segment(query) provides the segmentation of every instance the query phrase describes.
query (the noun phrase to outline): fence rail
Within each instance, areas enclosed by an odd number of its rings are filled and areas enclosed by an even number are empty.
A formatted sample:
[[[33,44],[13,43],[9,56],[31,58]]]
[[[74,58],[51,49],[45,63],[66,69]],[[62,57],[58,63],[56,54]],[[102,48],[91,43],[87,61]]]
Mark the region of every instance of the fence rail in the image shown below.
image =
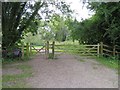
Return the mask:
[[[101,43],[101,45],[102,49],[101,47],[102,51],[101,49],[102,53],[101,54],[109,56],[118,56],[120,52],[120,46],[116,45],[112,46],[114,47]]]
[[[48,56],[50,54],[49,50],[51,49],[51,53],[53,56],[54,57],[55,52],[68,52],[70,51],[80,53],[82,55],[89,55],[89,56],[93,55],[91,56],[95,55],[99,56],[100,55],[115,56],[119,56],[118,55],[120,56],[120,46],[117,45],[111,46],[104,44],[102,42],[98,44],[92,45],[55,45],[55,43],[54,41],[51,45],[49,42],[48,40],[45,45],[46,46],[44,46],[40,48],[35,48],[33,44],[33,46],[28,43],[24,45],[25,44],[20,45],[19,49],[20,47],[22,52],[22,57],[24,57],[25,49],[26,51],[27,56],[29,56],[31,54],[32,50],[37,50],[35,51],[40,52],[43,48],[44,50],[46,55]],[[1,49],[1,45],[0,47]]]
[[[112,46],[114,47],[104,44],[101,42],[100,44],[90,45],[67,45],[69,46],[65,45],[55,45],[55,49],[56,48],[62,51],[62,50],[65,51],[66,49],[66,51],[71,51],[78,52],[83,55],[95,55],[99,56],[100,55],[115,56],[120,54],[120,46],[116,45]],[[70,47],[73,46],[73,48],[69,48],[69,50],[68,49],[68,47]],[[84,48],[79,48],[82,47]],[[67,48],[65,48],[66,46]]]

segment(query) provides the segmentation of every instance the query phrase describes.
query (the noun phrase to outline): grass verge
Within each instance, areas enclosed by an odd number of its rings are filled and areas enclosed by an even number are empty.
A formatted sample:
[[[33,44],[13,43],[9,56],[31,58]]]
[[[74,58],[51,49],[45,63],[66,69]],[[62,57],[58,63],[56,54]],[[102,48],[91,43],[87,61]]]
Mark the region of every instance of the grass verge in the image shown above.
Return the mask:
[[[109,58],[108,56],[108,58],[101,56],[99,57],[95,57],[96,60],[102,64],[110,68],[118,70],[118,60]]]
[[[30,66],[28,65],[22,64],[24,65],[18,65],[14,67],[17,69],[21,69],[22,71],[22,73],[20,74],[8,75],[10,74],[4,75],[2,77],[2,87],[5,88],[23,88],[28,87],[26,83],[25,82],[25,78],[31,77],[32,75],[32,71]]]
[[[10,69],[8,68],[13,68],[22,70],[22,73],[18,74],[14,74],[10,75],[12,74],[8,75],[10,74],[2,75],[2,88],[25,88],[30,86],[27,86],[26,82],[25,84],[25,79],[32,76],[32,70],[31,66],[30,66],[24,63],[32,59],[36,54],[36,52],[34,52],[29,56],[31,57],[27,57],[25,53],[25,55],[23,59],[19,58],[11,59],[2,59],[2,65],[3,69],[7,68]],[[8,66],[10,67],[6,67],[6,65]]]

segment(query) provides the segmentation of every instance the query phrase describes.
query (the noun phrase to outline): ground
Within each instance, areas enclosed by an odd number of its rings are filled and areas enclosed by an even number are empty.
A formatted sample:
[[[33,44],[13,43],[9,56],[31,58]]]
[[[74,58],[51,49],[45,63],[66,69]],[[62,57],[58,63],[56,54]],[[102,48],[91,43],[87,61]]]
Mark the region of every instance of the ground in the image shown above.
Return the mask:
[[[46,59],[47,58],[43,55],[36,55],[36,57],[34,59],[24,63],[29,64],[32,68],[33,76],[25,79],[27,85],[33,88],[118,88],[118,76],[117,71],[106,67],[102,65],[98,62],[92,58],[88,57],[80,56],[69,54],[64,53],[57,56],[57,59],[54,60]],[[14,70],[14,72],[19,73],[22,71],[16,70]],[[4,67],[3,72],[5,74],[6,74],[5,71],[6,70]]]

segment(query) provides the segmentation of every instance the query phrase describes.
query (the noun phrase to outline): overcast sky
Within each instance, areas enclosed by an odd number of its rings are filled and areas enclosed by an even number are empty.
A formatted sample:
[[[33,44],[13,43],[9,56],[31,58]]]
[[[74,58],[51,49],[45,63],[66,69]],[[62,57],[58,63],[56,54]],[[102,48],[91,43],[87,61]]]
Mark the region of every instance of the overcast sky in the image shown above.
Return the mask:
[[[77,20],[81,21],[81,18],[86,19],[90,17],[94,14],[92,13],[94,12],[91,12],[85,7],[82,8],[83,4],[81,1],[82,0],[65,0],[66,3],[67,1],[68,5],[70,2],[70,6],[73,11],[74,9],[77,14],[74,13],[74,18],[75,16]],[[91,14],[92,14],[90,16],[88,15]],[[85,6],[87,5],[86,3]]]

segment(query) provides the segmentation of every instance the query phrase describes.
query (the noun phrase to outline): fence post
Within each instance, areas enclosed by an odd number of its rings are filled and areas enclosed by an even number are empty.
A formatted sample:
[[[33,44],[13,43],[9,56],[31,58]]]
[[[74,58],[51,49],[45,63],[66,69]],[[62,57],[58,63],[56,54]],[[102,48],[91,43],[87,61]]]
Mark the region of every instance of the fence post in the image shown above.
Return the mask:
[[[22,44],[22,59],[24,59],[24,44]]]
[[[115,58],[115,52],[116,48],[114,44],[113,49],[113,55]]]
[[[26,54],[28,58],[29,56],[29,43],[26,43]]]
[[[49,41],[47,41],[46,46],[46,52],[48,58],[49,56]]]
[[[47,43],[45,43],[45,56],[47,53]]]
[[[55,41],[53,41],[52,46],[52,56],[54,59],[54,49]]]
[[[100,49],[101,55],[103,55],[103,42],[100,43],[101,48]]]
[[[97,49],[97,55],[99,58],[100,50],[100,44],[98,42]]]
[[[30,56],[32,53],[32,47],[30,42]]]

